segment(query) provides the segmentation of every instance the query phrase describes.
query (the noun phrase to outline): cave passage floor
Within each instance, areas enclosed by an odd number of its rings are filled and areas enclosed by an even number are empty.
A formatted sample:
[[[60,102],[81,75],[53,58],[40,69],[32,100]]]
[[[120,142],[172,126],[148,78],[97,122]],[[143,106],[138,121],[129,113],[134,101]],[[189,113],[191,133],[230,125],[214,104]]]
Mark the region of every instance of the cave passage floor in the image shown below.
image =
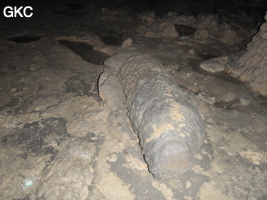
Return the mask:
[[[215,200],[238,199],[267,200],[267,108],[266,100],[255,93],[245,84],[223,73],[210,74],[199,69],[200,63],[211,58],[224,56],[245,50],[246,44],[257,30],[247,30],[238,35],[239,40],[235,42],[236,36],[230,34],[217,40],[204,35],[199,31],[200,36],[193,35],[195,30],[190,25],[193,16],[184,16],[184,26],[176,26],[181,36],[174,37],[151,28],[145,35],[150,20],[160,24],[162,19],[156,19],[147,14],[130,16],[125,10],[106,9],[98,10],[83,9],[77,4],[59,4],[52,7],[44,7],[36,12],[34,17],[27,19],[4,19],[0,27],[0,174],[0,200],[63,199],[91,200],[102,199],[117,200],[144,199]],[[173,75],[182,88],[189,100],[199,111],[204,120],[206,133],[203,144],[188,171],[177,178],[170,180],[157,180],[150,174],[144,161],[134,157],[129,153],[126,145],[118,141],[115,135],[109,134],[109,110],[98,95],[97,81],[103,67],[103,60],[115,53],[123,50],[135,50],[153,57],[163,64]],[[170,15],[164,22],[177,16]]]

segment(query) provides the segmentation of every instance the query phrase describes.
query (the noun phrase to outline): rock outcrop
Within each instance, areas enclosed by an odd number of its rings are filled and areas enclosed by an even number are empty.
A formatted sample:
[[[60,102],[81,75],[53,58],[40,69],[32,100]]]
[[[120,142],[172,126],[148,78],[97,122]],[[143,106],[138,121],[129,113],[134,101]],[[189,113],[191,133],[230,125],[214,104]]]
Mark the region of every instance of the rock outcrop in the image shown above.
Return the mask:
[[[254,90],[258,92],[262,95],[267,96],[267,83],[266,85],[267,79],[267,22],[266,22],[262,24],[262,25],[259,32],[253,37],[251,42],[247,45],[247,51],[243,54],[241,56],[238,60],[237,62],[238,68],[231,71],[230,70],[230,75],[236,77],[237,77],[241,80],[249,83]],[[267,13],[265,16],[265,20],[267,20]]]
[[[140,140],[140,144],[150,171],[156,178],[170,178],[185,171],[189,166],[194,156],[198,151],[203,141],[204,131],[203,122],[197,110],[187,100],[183,92],[179,86],[168,72],[159,62],[149,56],[141,55],[132,51],[118,53],[104,61],[107,68],[109,66],[117,75],[121,87],[126,97],[125,102],[128,113],[133,129]],[[103,85],[103,78],[100,76],[100,83],[99,87],[100,93],[100,97],[104,96],[103,100],[105,100],[106,95],[102,89]],[[105,71],[101,76],[108,78]],[[113,94],[116,97],[122,96],[121,95]],[[109,101],[105,103],[112,105]],[[122,101],[118,99],[117,102]],[[109,100],[113,99],[109,97]]]
[[[264,22],[260,28],[259,32],[253,37],[251,42],[247,44],[247,49],[244,53],[240,52],[238,53],[232,54],[228,56],[219,57],[208,60],[201,63],[200,68],[205,71],[216,74],[224,71],[231,76],[249,84],[252,88],[254,90],[260,94],[260,95],[267,96],[267,83],[266,85],[267,79],[267,22]],[[267,20],[267,13],[264,19]]]
[[[36,191],[36,195],[34,199],[60,199],[85,200],[89,194],[88,187],[91,183],[93,179],[94,175],[93,176],[94,171],[92,167],[94,160],[95,146],[91,143],[84,141],[80,139],[73,139],[66,141],[60,146],[60,152],[52,164],[44,170]]]

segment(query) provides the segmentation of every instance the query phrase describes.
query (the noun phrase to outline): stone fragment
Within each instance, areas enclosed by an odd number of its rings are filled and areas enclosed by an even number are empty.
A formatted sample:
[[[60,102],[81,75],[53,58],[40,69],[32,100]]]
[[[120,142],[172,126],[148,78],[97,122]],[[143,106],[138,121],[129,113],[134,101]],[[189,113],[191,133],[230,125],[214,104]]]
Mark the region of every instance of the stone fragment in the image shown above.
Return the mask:
[[[150,13],[140,14],[139,13],[138,18],[141,20],[142,24],[143,24],[147,26],[152,24],[155,20],[155,13],[153,12]]]
[[[200,68],[205,71],[211,73],[215,73],[224,72],[225,65],[226,65],[228,61],[228,57],[227,56],[223,56],[223,57],[212,58],[208,60],[204,61],[200,64]]]
[[[209,39],[210,35],[209,31],[205,29],[197,29],[194,35],[194,39],[197,40],[205,40],[205,41]]]
[[[127,38],[127,39],[123,41],[122,46],[122,48],[128,47],[132,45],[132,39],[131,38]]]
[[[145,34],[146,37],[161,38],[161,37],[168,38],[174,38],[178,36],[180,36],[179,35],[176,30],[174,24],[170,22],[164,22],[160,23],[155,23],[148,27],[147,32]]]

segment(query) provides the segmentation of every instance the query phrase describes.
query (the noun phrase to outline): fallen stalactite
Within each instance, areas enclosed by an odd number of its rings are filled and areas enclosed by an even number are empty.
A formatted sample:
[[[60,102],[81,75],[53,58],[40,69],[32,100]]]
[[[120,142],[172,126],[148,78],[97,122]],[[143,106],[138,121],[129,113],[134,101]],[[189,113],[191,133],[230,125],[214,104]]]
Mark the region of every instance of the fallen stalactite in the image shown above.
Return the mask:
[[[106,80],[110,76],[106,73],[111,73],[107,68],[113,70],[112,74],[116,74],[119,84],[126,97],[125,102],[128,113],[133,129],[138,136],[149,170],[156,178],[170,178],[187,170],[194,156],[198,151],[203,141],[204,133],[204,128],[202,119],[197,110],[187,100],[184,94],[179,86],[163,66],[156,60],[148,56],[141,55],[133,51],[129,51],[116,54],[105,60],[105,64],[104,73],[100,76],[99,87],[99,92],[100,96],[110,108],[112,102],[119,101],[115,99],[122,95],[113,94],[114,98],[110,97],[106,99],[107,93],[113,91],[103,90]]]

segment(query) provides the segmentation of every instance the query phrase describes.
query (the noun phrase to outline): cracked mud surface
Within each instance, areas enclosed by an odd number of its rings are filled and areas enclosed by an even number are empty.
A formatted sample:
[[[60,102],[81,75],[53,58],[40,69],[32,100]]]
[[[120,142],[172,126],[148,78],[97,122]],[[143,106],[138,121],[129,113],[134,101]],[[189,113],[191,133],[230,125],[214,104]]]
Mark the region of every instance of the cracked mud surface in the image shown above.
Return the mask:
[[[244,50],[244,41],[249,41],[255,30],[245,31],[236,36],[229,34],[229,40],[224,36],[219,40],[214,40],[211,33],[205,35],[199,28],[192,37],[192,28],[188,37],[183,35],[174,38],[166,37],[166,33],[152,31],[157,38],[148,37],[143,31],[145,21],[151,20],[149,14],[138,20],[125,12],[107,9],[100,12],[84,12],[81,8],[71,4],[65,6],[60,4],[52,8],[47,6],[47,11],[39,12],[36,17],[28,20],[6,20],[1,24],[0,53],[0,183],[0,199],[24,200],[33,199],[75,199],[79,200],[112,199],[170,199],[200,200],[215,199],[219,200],[234,199],[267,200],[267,109],[266,100],[255,93],[245,84],[221,74],[212,75],[203,73],[195,68],[204,60]],[[178,178],[166,180],[157,180],[149,172],[146,164],[142,158],[133,156],[130,146],[122,142],[114,132],[110,134],[109,120],[110,110],[98,96],[97,82],[103,67],[100,63],[107,57],[121,50],[135,50],[154,57],[168,69],[182,87],[188,99],[199,111],[205,123],[205,135],[203,143],[188,171],[182,174]],[[30,179],[34,182],[32,186],[24,187],[24,181]],[[83,54],[73,50],[75,45]],[[64,40],[70,45],[61,45]],[[190,16],[183,19],[190,22]],[[238,42],[225,43],[225,40]],[[40,20],[46,25],[40,26]]]

